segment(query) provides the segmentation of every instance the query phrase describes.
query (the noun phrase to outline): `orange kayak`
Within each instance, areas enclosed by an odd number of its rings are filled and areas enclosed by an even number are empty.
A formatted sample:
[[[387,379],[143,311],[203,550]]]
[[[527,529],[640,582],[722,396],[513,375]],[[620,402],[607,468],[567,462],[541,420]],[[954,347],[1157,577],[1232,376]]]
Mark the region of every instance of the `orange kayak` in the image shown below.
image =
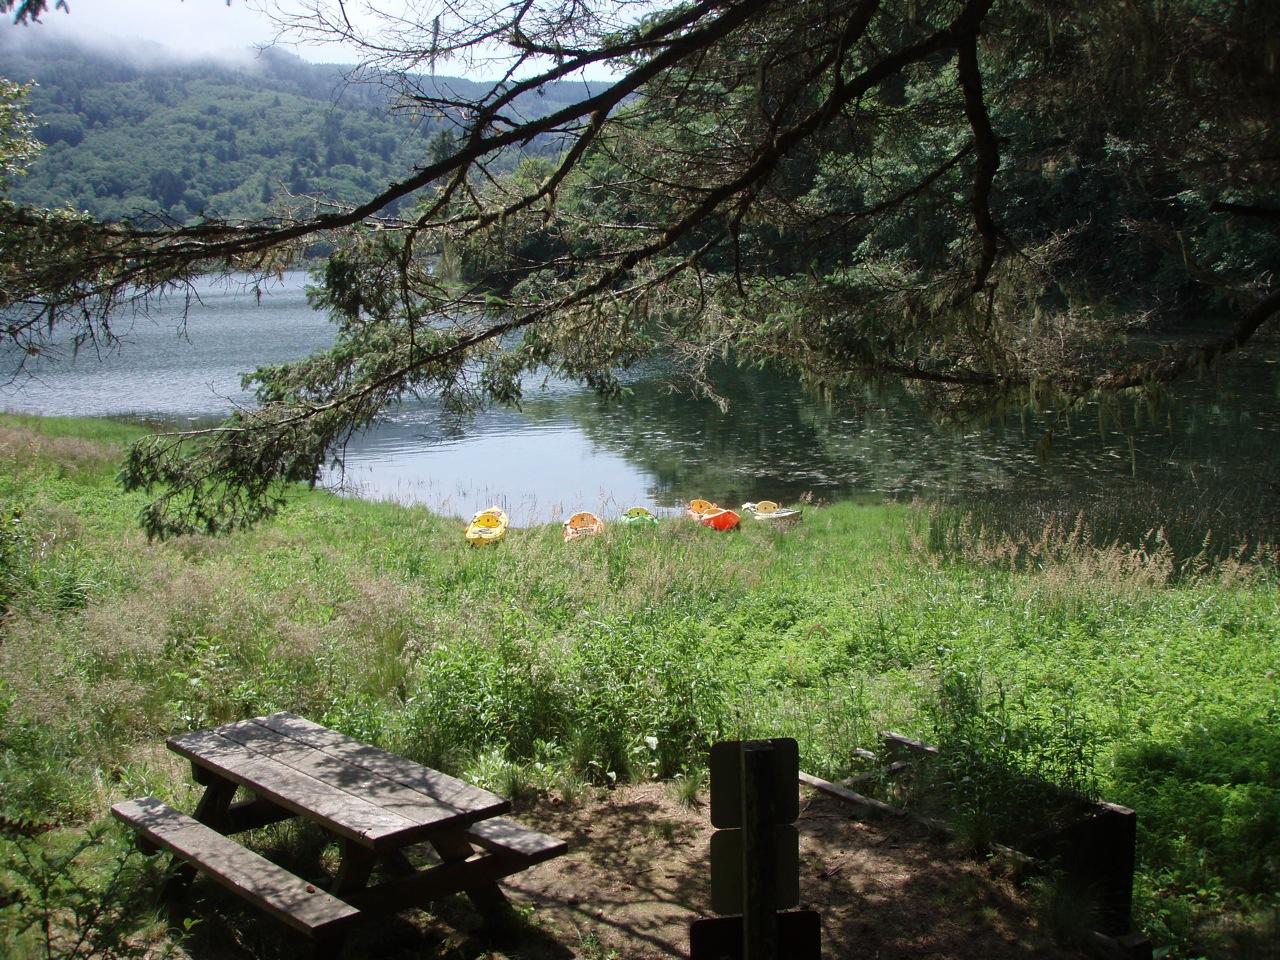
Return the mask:
[[[731,510],[725,509],[721,509],[702,515],[697,521],[703,525],[721,531],[731,530],[738,526],[740,519],[739,514]]]
[[[738,514],[731,510],[723,509],[716,504],[702,499],[695,499],[690,502],[686,512],[688,516],[703,525],[722,531],[733,529],[738,525],[740,519]]]
[[[602,531],[605,525],[603,520],[591,512],[579,512],[572,515],[563,525],[565,543],[583,537],[593,535]]]

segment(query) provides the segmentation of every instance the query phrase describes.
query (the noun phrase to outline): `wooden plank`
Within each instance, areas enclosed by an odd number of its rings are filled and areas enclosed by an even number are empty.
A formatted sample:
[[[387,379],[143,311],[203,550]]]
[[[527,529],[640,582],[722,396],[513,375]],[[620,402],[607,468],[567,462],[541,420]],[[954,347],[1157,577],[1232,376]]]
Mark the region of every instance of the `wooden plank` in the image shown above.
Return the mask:
[[[294,812],[279,806],[262,797],[233,802],[224,816],[219,831],[225,834],[232,834],[258,828],[297,816]]]
[[[425,835],[429,830],[409,819],[361,799],[226,738],[213,731],[204,731],[171,738],[167,742],[170,749],[298,814],[318,820],[335,833],[378,849],[401,845]]]
[[[872,798],[867,797],[858,793],[804,772],[800,772],[798,776],[799,781],[830,795],[846,801],[865,806],[876,811],[897,817],[903,817],[906,811],[902,809]]]
[[[940,752],[938,747],[923,742],[891,731],[880,731],[879,736],[888,748],[893,749],[905,750],[914,753],[935,756]]]
[[[1088,952],[1105,960],[1153,960],[1153,944],[1141,934],[1131,934],[1115,937],[1096,931],[1085,934],[1084,945]]]
[[[1131,809],[1108,803],[1098,803],[1066,825],[1043,833],[1023,845],[1026,851],[1036,857],[1053,861],[1069,880],[1087,889],[1096,909],[1095,921],[1100,932],[1117,938],[1132,931],[1132,908],[1133,880],[1136,864],[1137,816]]]
[[[559,856],[567,852],[568,846],[566,841],[531,829],[510,819],[497,817],[474,824],[467,831],[468,839],[489,850],[510,852],[525,859],[529,865]]]
[[[434,900],[457,893],[466,893],[473,889],[484,891],[498,880],[526,869],[530,864],[523,856],[505,853],[490,853],[463,860],[449,861],[419,872],[412,876],[393,879],[344,895],[347,901],[367,913],[382,914],[393,913],[407,908],[420,907]]]
[[[719,828],[741,827],[743,814],[742,775],[744,760],[747,751],[772,747],[774,760],[773,807],[778,823],[793,823],[799,816],[798,793],[795,787],[795,779],[799,769],[798,742],[793,738],[774,738],[766,740],[722,741],[713,744],[709,756],[711,800],[709,813],[712,825]]]
[[[798,772],[798,755],[789,770],[780,761],[779,752],[771,743],[747,742],[742,745],[739,795],[741,806],[741,831],[719,831],[716,836],[741,836],[741,855],[743,934],[745,960],[775,960],[778,942],[776,915],[778,908],[779,867],[774,829],[780,823],[791,826],[798,815],[798,791],[794,783]],[[788,800],[795,799],[796,815],[788,816],[781,813],[774,802],[780,779],[785,783]],[[794,870],[798,888],[798,832],[795,838],[797,859]]]
[[[904,809],[868,797],[803,772],[799,776],[800,781],[828,794],[849,802],[856,803],[895,817],[905,817],[929,829],[950,837],[955,837],[955,830],[943,821],[911,813]],[[1032,859],[1025,854],[1003,845],[992,843],[991,850],[1020,864],[1029,864]]]
[[[885,766],[846,778],[838,782],[838,785],[848,788],[856,784],[873,780],[878,778],[890,776],[912,767],[912,762],[903,760],[894,762]]]
[[[287,712],[256,718],[255,722],[313,748],[370,771],[418,792],[433,800],[470,814],[473,820],[485,819],[508,811],[511,803],[502,797],[407,759],[354,739]]]
[[[222,885],[297,929],[313,935],[360,917],[358,910],[235,842],[151,797],[118,803],[111,808],[112,814],[137,831],[149,841],[170,851],[176,856],[194,865]]]
[[[471,822],[476,815],[470,811],[463,811],[364,767],[355,765],[340,757],[317,749],[255,721],[242,721],[217,728],[218,734],[314,778],[419,824],[444,827]]]
[[[731,828],[715,831],[710,840],[711,894],[712,911],[722,914],[743,914],[747,866],[744,859],[744,830]],[[774,825],[771,839],[773,848],[774,910],[788,909],[798,905],[800,896],[799,871],[799,831],[795,824]],[[760,870],[758,863],[753,869]]]

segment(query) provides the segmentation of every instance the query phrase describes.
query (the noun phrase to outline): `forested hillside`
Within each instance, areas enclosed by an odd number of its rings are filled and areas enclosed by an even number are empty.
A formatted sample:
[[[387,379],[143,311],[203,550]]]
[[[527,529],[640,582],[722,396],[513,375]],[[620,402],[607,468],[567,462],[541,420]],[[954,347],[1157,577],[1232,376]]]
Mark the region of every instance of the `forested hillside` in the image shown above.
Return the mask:
[[[36,81],[29,100],[47,150],[11,193],[20,202],[46,206],[68,205],[109,220],[159,212],[183,222],[203,214],[234,218],[262,216],[281,198],[313,193],[348,201],[366,197],[424,160],[447,120],[392,108],[385,88],[373,83],[347,83],[344,66],[311,64],[283,51],[266,50],[238,64],[165,59],[160,51],[132,51],[127,58],[10,33],[0,35],[0,75],[19,82]],[[520,109],[527,116],[539,115],[583,94],[583,83],[550,84],[541,96],[521,98]],[[424,88],[453,91],[459,99],[474,97],[484,86],[464,78],[421,78]],[[558,144],[545,138],[528,148],[534,153],[559,150]]]

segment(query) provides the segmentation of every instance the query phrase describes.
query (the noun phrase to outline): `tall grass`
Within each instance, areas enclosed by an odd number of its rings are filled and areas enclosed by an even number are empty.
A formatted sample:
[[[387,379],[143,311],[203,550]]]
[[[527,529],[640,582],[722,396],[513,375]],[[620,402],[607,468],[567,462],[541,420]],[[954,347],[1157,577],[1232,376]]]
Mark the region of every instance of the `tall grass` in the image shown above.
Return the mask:
[[[927,507],[927,547],[942,557],[1007,565],[1017,570],[1061,564],[1089,568],[1089,573],[1161,582],[1214,570],[1274,565],[1280,557],[1280,485],[1263,475],[1223,486],[1189,476],[1157,485],[1149,481],[1117,480],[1097,491],[1077,490],[1051,495],[1002,491],[1000,496],[981,500],[959,500]]]
[[[140,499],[119,493],[111,478],[125,426],[0,418],[0,497],[9,523],[0,539],[0,784],[0,817],[74,825],[97,821],[112,800],[147,791],[191,805],[186,771],[161,747],[166,734],[286,708],[437,766],[517,793],[674,775],[697,783],[709,744],[721,737],[795,735],[807,770],[836,777],[852,769],[854,747],[874,747],[879,728],[982,747],[974,771],[1030,772],[1137,808],[1141,822],[1143,922],[1180,950],[1206,949],[1212,938],[1201,917],[1264,915],[1274,900],[1280,855],[1280,771],[1274,669],[1280,658],[1280,608],[1273,567],[1257,545],[1195,565],[1165,533],[1164,546],[1143,547],[1070,520],[1024,519],[1009,505],[987,514],[846,505],[807,511],[803,525],[782,532],[752,523],[727,536],[679,520],[643,532],[612,526],[601,536],[565,546],[554,526],[513,531],[496,549],[468,549],[459,522],[413,509],[300,491],[270,525],[227,538],[148,543],[135,529]]]

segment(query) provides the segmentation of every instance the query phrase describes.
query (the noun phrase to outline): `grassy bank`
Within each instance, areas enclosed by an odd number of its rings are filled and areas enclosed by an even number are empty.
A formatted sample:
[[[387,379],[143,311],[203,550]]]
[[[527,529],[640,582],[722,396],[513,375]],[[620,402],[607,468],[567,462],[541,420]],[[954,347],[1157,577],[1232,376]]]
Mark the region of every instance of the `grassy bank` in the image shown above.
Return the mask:
[[[161,748],[166,734],[285,708],[510,793],[652,777],[698,778],[708,744],[725,736],[790,734],[800,739],[804,769],[831,776],[850,771],[855,746],[872,747],[884,727],[971,747],[974,752],[1134,807],[1140,816],[1142,874],[1138,910],[1150,933],[1179,952],[1223,950],[1266,925],[1280,877],[1280,599],[1272,573],[1237,562],[1175,581],[1158,559],[1098,548],[1012,566],[929,550],[929,513],[902,506],[822,508],[786,532],[747,522],[740,533],[719,536],[683,520],[648,530],[609,529],[604,536],[566,546],[555,527],[515,531],[496,550],[468,550],[458,522],[416,510],[300,492],[278,519],[247,535],[149,544],[135,526],[141,499],[121,494],[112,480],[120,446],[136,429],[111,423],[1,417],[0,451],[0,810],[10,837],[51,824],[77,829],[100,819],[113,800],[146,792],[191,807],[186,771]]]

